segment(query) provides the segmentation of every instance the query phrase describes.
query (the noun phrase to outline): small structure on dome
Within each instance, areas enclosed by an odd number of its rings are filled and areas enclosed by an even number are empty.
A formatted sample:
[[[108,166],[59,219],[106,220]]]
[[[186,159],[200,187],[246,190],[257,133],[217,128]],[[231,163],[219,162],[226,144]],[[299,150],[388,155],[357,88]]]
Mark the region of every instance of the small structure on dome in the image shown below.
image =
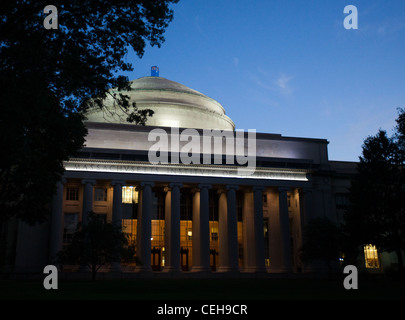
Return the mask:
[[[154,77],[159,77],[159,68],[156,66],[152,66],[151,69],[151,76]]]

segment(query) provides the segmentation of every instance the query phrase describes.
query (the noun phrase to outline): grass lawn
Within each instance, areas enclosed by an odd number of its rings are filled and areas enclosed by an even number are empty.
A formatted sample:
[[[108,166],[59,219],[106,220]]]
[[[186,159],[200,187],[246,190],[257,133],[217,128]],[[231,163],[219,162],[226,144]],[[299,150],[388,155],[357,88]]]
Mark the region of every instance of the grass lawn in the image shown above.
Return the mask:
[[[291,279],[287,278],[255,279],[156,279],[102,280],[93,281],[85,280],[59,280],[58,290],[45,290],[41,279],[35,280],[0,280],[0,300],[129,300],[224,300],[309,300],[326,300],[379,299],[405,299],[405,282],[384,278],[371,278],[363,279],[359,275],[358,290],[345,290],[343,286],[343,279],[320,279],[298,278]]]

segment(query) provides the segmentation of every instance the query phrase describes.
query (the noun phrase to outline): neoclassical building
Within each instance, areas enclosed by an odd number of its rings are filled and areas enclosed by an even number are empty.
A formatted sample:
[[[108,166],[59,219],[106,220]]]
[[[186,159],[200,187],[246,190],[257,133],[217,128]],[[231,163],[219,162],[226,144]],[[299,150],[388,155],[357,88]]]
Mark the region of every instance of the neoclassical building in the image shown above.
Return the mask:
[[[16,230],[14,271],[42,270],[45,265],[54,263],[57,252],[69,244],[78,222],[86,223],[89,211],[104,216],[106,221],[120,225],[128,235],[138,263],[122,261],[111,266],[112,271],[135,272],[307,272],[299,257],[303,234],[303,228],[311,218],[325,216],[337,222],[346,206],[350,177],[355,172],[355,163],[330,161],[328,157],[328,140],[286,137],[279,134],[257,133],[250,135],[248,131],[238,131],[220,103],[201,93],[176,82],[157,76],[150,76],[132,81],[129,95],[139,108],[151,109],[156,113],[148,119],[146,126],[139,126],[127,123],[125,114],[115,108],[110,100],[111,109],[89,111],[86,124],[88,131],[85,144],[78,157],[66,161],[64,178],[58,185],[52,206],[52,218],[46,223],[32,228],[20,222]],[[188,141],[200,141],[200,153],[187,163],[186,159],[191,159],[187,147]],[[249,153],[255,170],[246,174],[247,163],[234,160]],[[151,162],[151,151],[166,160],[158,163]],[[160,133],[158,139],[150,132]],[[209,148],[202,148],[205,141]]]

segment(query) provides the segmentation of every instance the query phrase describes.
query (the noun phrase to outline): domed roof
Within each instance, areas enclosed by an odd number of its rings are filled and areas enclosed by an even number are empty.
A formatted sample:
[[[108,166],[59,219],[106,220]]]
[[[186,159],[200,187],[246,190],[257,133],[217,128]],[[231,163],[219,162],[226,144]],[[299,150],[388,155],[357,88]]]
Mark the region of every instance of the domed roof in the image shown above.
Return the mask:
[[[174,81],[162,77],[150,76],[139,78],[130,82],[132,90],[161,90],[176,91],[185,93],[194,94],[205,96],[201,93],[184,85]]]
[[[130,82],[131,87],[131,91],[123,91],[122,93],[129,96],[131,102],[135,102],[138,109],[153,109],[154,115],[148,118],[146,125],[156,126],[207,129],[234,130],[235,126],[233,122],[229,117],[225,115],[225,111],[221,104],[215,100],[197,91],[177,82],[160,77],[153,76],[149,77],[143,77]],[[88,112],[87,117],[88,121],[97,122],[127,123],[125,114],[118,108],[114,108],[112,98],[107,99],[105,103],[110,110],[93,109]],[[110,93],[118,93],[117,89],[112,89]]]

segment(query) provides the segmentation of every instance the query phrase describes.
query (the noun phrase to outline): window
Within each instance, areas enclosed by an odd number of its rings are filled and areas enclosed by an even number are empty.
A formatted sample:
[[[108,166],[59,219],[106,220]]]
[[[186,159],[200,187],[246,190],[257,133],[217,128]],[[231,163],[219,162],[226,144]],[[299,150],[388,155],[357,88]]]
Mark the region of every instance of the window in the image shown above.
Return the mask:
[[[180,208],[180,219],[183,220],[187,220],[192,221],[192,194],[187,192],[183,192],[181,193]]]
[[[377,248],[373,245],[365,245],[364,248],[365,264],[366,268],[379,268],[379,262]]]
[[[218,228],[216,227],[212,227],[211,230],[211,240],[214,241],[218,241]]]
[[[66,200],[71,201],[75,201],[79,200],[79,188],[75,187],[68,187],[66,191]]]
[[[336,194],[335,198],[336,208],[337,209],[348,209],[349,201],[349,196],[346,194]]]
[[[107,189],[101,188],[97,188],[96,190],[95,188],[95,193],[94,200],[97,201],[107,201]]]
[[[134,203],[138,203],[138,193],[133,186],[123,186],[122,189],[122,203],[132,204],[134,201]]]

